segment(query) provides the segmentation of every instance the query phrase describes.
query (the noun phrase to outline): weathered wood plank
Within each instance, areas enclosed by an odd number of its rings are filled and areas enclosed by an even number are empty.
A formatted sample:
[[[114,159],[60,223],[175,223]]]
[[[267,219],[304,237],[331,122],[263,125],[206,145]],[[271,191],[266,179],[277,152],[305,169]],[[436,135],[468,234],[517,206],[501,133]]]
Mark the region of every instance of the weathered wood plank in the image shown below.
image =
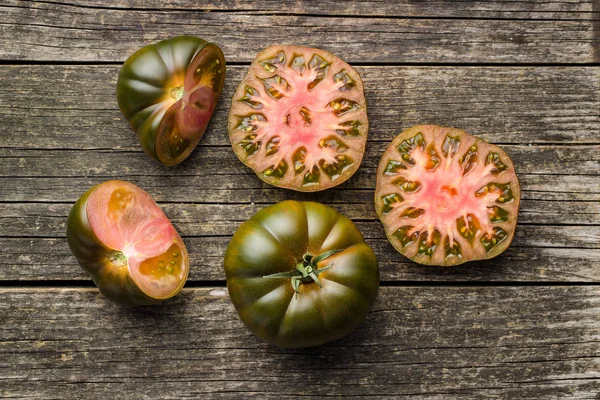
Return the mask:
[[[236,157],[230,146],[221,146],[215,147],[199,146],[186,161],[173,168],[167,168],[150,159],[143,151],[123,151],[110,149],[82,150],[38,150],[7,148],[0,148],[0,177],[48,177],[117,176],[142,174],[146,175],[177,176],[204,174],[220,175],[245,174],[247,169]],[[598,176],[600,169],[600,144],[566,146],[546,145],[531,146],[525,145],[506,145],[502,147],[512,159],[516,167],[517,173],[534,174],[573,174]],[[388,144],[384,142],[371,142],[367,147],[359,173],[372,173],[377,167],[381,157]]]
[[[550,207],[545,203],[532,203],[524,200],[519,220],[523,232],[521,236],[525,241],[516,240],[515,244],[526,246],[549,246],[586,247],[600,247],[600,206],[597,202],[581,203],[558,202]],[[166,203],[160,205],[183,236],[231,236],[240,224],[248,219],[268,204],[239,204]],[[7,203],[0,208],[0,228],[1,236],[14,237],[64,237],[67,217],[72,204],[68,203]],[[345,215],[357,222],[365,236],[369,238],[386,238],[378,220],[372,203],[349,203],[337,202],[330,205]],[[567,210],[573,210],[574,219]],[[552,215],[549,208],[556,208]],[[578,211],[583,214],[577,216]]]
[[[329,203],[372,203],[372,199],[375,180],[374,171],[359,171],[352,179],[337,187],[314,194],[308,194],[279,189],[263,183],[249,170],[230,175],[220,173],[217,179],[210,171],[197,175],[160,175],[150,176],[142,175],[138,172],[122,172],[119,176],[75,177],[54,177],[50,179],[43,177],[0,177],[0,202],[73,202],[87,189],[108,179],[117,178],[128,180],[149,191],[158,202],[187,202],[228,204],[233,203],[260,203],[275,202],[287,199],[319,201]],[[522,199],[538,202],[600,202],[600,176],[528,174],[519,173]],[[551,213],[558,208],[560,214],[560,205],[544,204],[538,212]],[[582,210],[596,205],[581,204]],[[559,214],[553,222],[562,220]]]
[[[600,260],[600,211],[598,202],[585,203],[584,215],[575,221],[580,225],[556,225],[573,223],[572,214],[560,210],[583,205],[555,202],[555,218],[549,218],[549,206],[545,203],[534,205],[524,199],[519,226],[511,249],[501,257],[490,261],[475,263],[459,268],[438,268],[418,266],[397,253],[387,241],[382,227],[374,213],[372,203],[342,203],[338,201],[330,204],[354,220],[379,258],[382,280],[428,280],[451,281],[460,280],[505,281],[600,281],[600,271],[597,267]],[[0,280],[60,280],[87,279],[69,251],[65,238],[66,221],[71,204],[41,203],[4,204],[0,211],[0,246],[6,255],[0,262]],[[226,246],[238,226],[265,205],[263,204],[168,204],[161,205],[181,233],[190,250],[192,269],[189,280],[223,280],[222,261]],[[545,222],[555,225],[538,225]]]
[[[369,141],[388,141],[403,129],[414,124],[427,123],[459,127],[492,142],[512,144],[535,143],[579,144],[600,142],[597,133],[600,129],[600,68],[586,67],[357,67],[365,83],[370,123]],[[32,148],[107,149],[140,150],[137,140],[119,111],[115,94],[119,66],[0,66],[0,85],[4,88],[0,100],[0,118],[3,122],[0,143],[2,147]],[[246,66],[230,66],[222,98],[201,145],[228,145],[227,120],[231,96],[246,70]]]
[[[238,319],[224,288],[209,288],[186,290],[168,304],[153,308],[121,309],[108,303],[94,289],[0,290],[0,393],[1,397],[103,398],[118,393],[118,398],[257,398],[264,399],[337,396],[342,395],[381,398],[554,398],[593,399],[600,389],[600,326],[598,322],[600,289],[596,287],[496,287],[466,288],[454,287],[416,288],[384,287],[366,321],[352,335],[328,345],[304,350],[286,350],[267,345],[249,333]]]
[[[378,238],[367,238],[367,242],[374,250],[377,255],[382,281],[435,281],[528,282],[596,282],[600,280],[600,248],[525,247],[519,246],[520,239],[501,256],[490,261],[471,263],[463,266],[450,268],[426,266],[421,266],[405,258],[395,251],[386,239]],[[49,281],[60,285],[61,281],[90,280],[70,252],[65,238],[0,238],[0,245],[4,256],[0,260],[0,281]],[[189,281],[217,281],[225,279],[222,265],[224,253],[230,238],[221,236],[206,236],[202,237],[184,237],[190,256],[191,267]]]
[[[108,5],[106,1],[96,0],[77,0],[66,3],[62,0],[45,0],[38,3],[62,3],[74,8],[85,7],[93,7],[111,9],[119,8],[144,10],[167,9],[199,10],[207,12],[214,11],[230,11],[276,14],[301,14],[334,16],[340,15],[413,17],[454,17],[463,19],[474,18],[554,19],[575,19],[596,18],[599,12],[592,0],[549,1],[541,0],[515,1],[508,2],[495,0],[481,1],[445,1],[435,0],[423,2],[416,2],[408,0],[383,1],[369,0],[354,2],[321,1],[317,3],[307,0],[255,0],[251,2],[227,1],[204,1],[200,4],[192,0],[173,0],[166,2],[162,0],[113,0]],[[39,6],[37,1],[33,1],[31,7]]]
[[[141,185],[160,201],[196,251],[194,265],[207,265],[190,279],[222,279],[221,260],[228,239],[239,223],[265,204],[289,198],[320,201],[333,204],[358,222],[382,261],[382,276],[388,280],[583,280],[597,280],[598,204],[600,197],[596,132],[600,127],[598,112],[598,91],[585,89],[600,82],[596,68],[427,68],[363,67],[360,72],[373,87],[385,87],[385,72],[392,71],[390,88],[368,92],[372,128],[367,160],[356,176],[339,188],[311,195],[277,189],[264,184],[240,164],[227,146],[227,134],[223,128],[233,84],[229,83],[212,125],[197,153],[183,166],[173,169],[163,168],[145,158],[118,111],[113,91],[118,66],[5,66],[2,82],[7,88],[6,100],[0,99],[6,134],[1,136],[5,158],[0,163],[0,201],[23,202],[37,201],[51,204],[3,204],[0,232],[4,235],[37,239],[8,239],[10,251],[18,261],[5,264],[2,279],[86,279],[69,254],[64,238],[64,224],[70,204],[53,204],[57,202],[72,203],[85,189],[106,179],[118,177]],[[390,137],[397,131],[392,124],[397,115],[395,103],[401,104],[402,125],[432,120],[408,119],[403,115],[430,113],[434,121],[458,117],[447,125],[475,122],[475,131],[491,141],[506,143],[517,164],[523,190],[522,224],[513,249],[503,258],[457,270],[424,269],[406,261],[387,244],[371,207],[375,165]],[[510,117],[493,120],[505,128],[495,132],[488,117],[506,104],[510,105],[502,111]],[[17,240],[31,241],[26,253],[15,244]],[[233,67],[230,73],[240,78],[245,67]],[[470,102],[478,90],[482,92],[481,100]],[[541,110],[547,114],[542,125],[538,121]],[[526,137],[519,130],[521,120],[525,122]],[[230,218],[232,208],[236,208],[237,221]],[[516,145],[530,142],[541,144],[532,146]],[[580,119],[574,122],[571,117],[577,112]],[[199,204],[175,204],[171,202],[195,202]],[[40,68],[45,71],[44,79],[40,79]],[[587,225],[563,227],[556,224]],[[447,89],[457,82],[454,92]],[[53,247],[44,246],[58,239]],[[556,246],[567,246],[575,249],[562,249]],[[459,108],[448,111],[455,103]],[[507,99],[518,99],[511,105]]]
[[[459,62],[464,63],[494,62],[499,63],[589,63],[598,61],[598,53],[594,47],[598,40],[592,17],[580,20],[546,20],[402,18],[362,18],[358,16],[326,16],[223,12],[206,12],[201,9],[154,9],[148,10],[109,8],[91,8],[73,7],[69,4],[40,2],[33,5],[13,0],[0,8],[0,60],[122,61],[136,49],[146,44],[177,34],[195,34],[222,46],[227,60],[238,62],[249,62],[266,45],[284,42],[324,48],[351,62],[374,63],[422,62],[439,63]]]
[[[385,398],[596,398],[600,388],[600,287],[383,287],[372,314],[351,337],[311,350],[281,350],[262,343],[244,329],[227,297],[221,263],[229,238],[239,224],[264,205],[288,198],[327,202],[355,220],[379,258],[382,281],[485,282],[599,282],[600,262],[600,70],[595,67],[366,67],[371,63],[600,63],[600,3],[582,0],[541,1],[368,2],[296,1],[217,2],[114,0],[110,5],[96,0],[8,2],[0,7],[0,61],[120,62],[141,45],[181,33],[200,35],[221,45],[229,62],[246,63],[265,45],[281,41],[324,47],[359,65],[367,90],[371,128],[366,160],[357,176],[340,187],[314,196],[276,189],[261,182],[238,162],[228,145],[226,120],[230,97],[246,66],[230,66],[224,94],[202,145],[183,166],[167,170],[145,158],[119,112],[113,97],[118,65],[0,65],[0,204],[0,281],[47,281],[58,286],[89,280],[70,253],[64,235],[66,216],[73,201],[87,188],[108,178],[123,178],[142,185],[157,199],[183,235],[192,259],[191,281],[213,281],[218,287],[187,290],[163,307],[121,310],[102,299],[95,289],[0,289],[0,398],[73,398],[181,398],[267,399],[338,396]],[[372,207],[374,169],[385,146],[400,129],[418,123],[454,125],[503,145],[516,162],[523,190],[520,223],[513,246],[499,258],[458,268],[420,267],[395,252],[387,241]]]

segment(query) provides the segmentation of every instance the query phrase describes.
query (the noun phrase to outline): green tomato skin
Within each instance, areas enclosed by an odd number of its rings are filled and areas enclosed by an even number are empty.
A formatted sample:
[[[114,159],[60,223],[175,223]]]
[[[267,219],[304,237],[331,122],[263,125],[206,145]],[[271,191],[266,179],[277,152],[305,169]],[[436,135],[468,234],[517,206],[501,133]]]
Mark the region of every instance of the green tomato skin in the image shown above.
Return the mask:
[[[379,272],[376,257],[353,222],[327,206],[312,202],[283,201],[260,211],[239,227],[228,246],[224,261],[227,285],[231,299],[243,323],[255,334],[266,341],[281,347],[291,348],[317,346],[343,337],[364,321],[376,297],[379,286]],[[306,252],[315,256],[330,250],[343,250],[319,263],[319,268],[334,264],[318,276],[322,287],[313,282],[300,284],[300,292],[296,295],[289,279],[272,279],[263,277],[270,274],[295,270],[296,264]]]
[[[175,165],[186,159],[202,137],[218,101],[224,84],[225,74],[225,62],[223,54],[219,47],[200,38],[189,36],[178,36],[141,48],[128,58],[121,68],[118,79],[116,93],[120,110],[136,133],[143,149],[152,158],[167,166]],[[167,155],[158,153],[159,148],[170,149],[165,143],[167,136],[181,131],[188,131],[190,141],[183,144],[182,148]],[[219,61],[219,68],[211,87],[199,82],[201,75],[195,74],[191,68],[206,71],[204,63]]]
[[[91,188],[78,199],[69,214],[67,224],[67,238],[70,249],[82,267],[92,278],[101,293],[110,300],[122,306],[150,305],[160,303],[161,300],[151,298],[139,289],[130,276],[126,266],[117,266],[110,260],[115,251],[107,247],[97,238],[88,221],[86,210],[87,199],[100,185]]]

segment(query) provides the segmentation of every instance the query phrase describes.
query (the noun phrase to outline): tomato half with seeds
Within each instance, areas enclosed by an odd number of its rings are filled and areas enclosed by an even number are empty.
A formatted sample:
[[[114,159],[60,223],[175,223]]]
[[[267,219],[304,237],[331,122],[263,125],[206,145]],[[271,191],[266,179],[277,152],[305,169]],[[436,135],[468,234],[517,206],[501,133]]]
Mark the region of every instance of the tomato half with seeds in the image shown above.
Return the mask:
[[[117,99],[121,111],[137,134],[144,151],[152,158],[167,166],[175,165],[186,159],[197,145],[205,132],[223,88],[225,76],[225,60],[220,47],[196,37],[186,36],[179,36],[144,47],[136,52],[126,60],[120,71],[117,86]]]
[[[367,112],[362,80],[357,72],[349,65],[330,53],[319,49],[294,46],[271,46],[259,53],[233,96],[228,125],[230,139],[234,150],[240,160],[252,169],[264,181],[275,186],[307,192],[323,190],[340,184],[348,179],[356,172],[363,158],[368,130]]]
[[[330,207],[314,202],[284,201],[263,209],[241,225],[235,233],[226,250],[224,264],[228,290],[232,301],[243,323],[255,334],[267,342],[283,347],[304,347],[320,345],[345,336],[364,321],[376,296],[379,286],[379,272],[376,257],[353,222]]]
[[[84,269],[90,274],[101,293],[109,299],[119,304],[128,306],[154,304],[176,295],[182,288],[187,278],[189,268],[188,253],[181,238],[167,217],[149,194],[135,185],[124,181],[111,180],[91,188],[75,203],[68,217],[67,236],[70,249]]]
[[[497,146],[470,135],[462,130],[431,125],[419,125],[407,129],[394,139],[383,155],[377,171],[377,182],[375,196],[376,211],[385,228],[388,239],[399,252],[421,264],[442,265],[454,265],[474,260],[489,259],[502,253],[512,242],[516,226],[520,199],[520,188],[513,164],[505,152]]]

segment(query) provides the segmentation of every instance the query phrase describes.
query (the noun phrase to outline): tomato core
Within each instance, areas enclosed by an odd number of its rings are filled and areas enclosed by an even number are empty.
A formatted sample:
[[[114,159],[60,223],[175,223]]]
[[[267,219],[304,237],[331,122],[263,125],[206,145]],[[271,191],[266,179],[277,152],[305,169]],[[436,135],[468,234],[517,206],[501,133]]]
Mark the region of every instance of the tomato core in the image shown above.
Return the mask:
[[[177,75],[173,77],[172,88],[169,92],[169,96],[165,103],[168,107],[158,132],[156,143],[156,153],[159,160],[166,165],[174,165],[187,158],[198,143],[214,111],[224,79],[224,72],[214,46],[209,45],[198,53],[190,66],[197,65],[193,70],[189,69],[185,75]]]

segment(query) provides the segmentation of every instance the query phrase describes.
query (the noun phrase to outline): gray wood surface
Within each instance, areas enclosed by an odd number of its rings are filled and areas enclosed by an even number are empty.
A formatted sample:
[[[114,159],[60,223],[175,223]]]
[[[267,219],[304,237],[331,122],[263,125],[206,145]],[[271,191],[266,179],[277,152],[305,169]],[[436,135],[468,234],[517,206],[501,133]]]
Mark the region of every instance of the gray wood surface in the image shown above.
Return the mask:
[[[557,5],[549,7],[552,19],[505,19],[498,3],[490,13],[501,16],[484,19],[440,18],[395,18],[386,16],[386,8],[395,9],[393,2],[380,2],[372,6],[366,4],[357,8],[355,12],[376,8],[374,19],[358,15],[346,15],[344,9],[338,9],[338,2],[325,2],[324,13],[336,15],[292,14],[295,8],[273,2],[263,11],[257,13],[246,11],[231,12],[207,11],[204,7],[182,3],[172,9],[155,8],[81,7],[75,3],[25,2],[10,0],[0,10],[0,58],[18,60],[123,61],[137,48],[175,33],[201,36],[221,46],[227,60],[235,62],[250,62],[258,51],[270,44],[287,43],[319,47],[332,52],[352,63],[449,63],[453,62],[472,63],[490,62],[501,63],[590,63],[599,61],[597,20],[600,10],[595,2],[584,3],[576,2],[570,7]],[[466,6],[458,4],[449,9],[459,10],[463,8],[477,10],[477,5]],[[526,8],[544,12],[544,4]],[[432,10],[436,5],[428,5],[424,10]],[[567,18],[563,19],[560,10],[565,10]],[[517,12],[522,8],[518,6],[511,9]],[[568,20],[568,16],[584,17]],[[405,10],[412,2],[405,2]]]
[[[226,88],[211,125],[199,147],[189,160],[177,168],[165,168],[148,159],[140,150],[137,140],[120,114],[113,91],[119,66],[44,66],[44,80],[39,77],[40,66],[5,66],[0,82],[6,89],[0,114],[11,132],[0,152],[1,201],[9,202],[0,212],[0,230],[8,235],[6,246],[20,262],[1,261],[0,280],[87,279],[70,255],[64,237],[66,216],[72,203],[89,187],[113,177],[130,180],[149,191],[159,201],[191,247],[193,264],[204,266],[191,272],[190,280],[223,280],[222,255],[231,235],[239,224],[265,205],[288,198],[326,202],[355,220],[380,257],[383,280],[576,281],[597,281],[600,271],[597,267],[600,249],[600,148],[597,133],[600,128],[600,89],[600,71],[593,67],[359,67],[366,84],[371,126],[367,155],[358,173],[342,187],[311,195],[291,192],[267,186],[240,164],[230,148],[225,125],[232,92],[246,67],[230,66]],[[514,159],[524,193],[519,226],[513,249],[497,260],[455,269],[423,268],[408,262],[389,246],[371,205],[378,159],[392,137],[406,126],[427,122],[459,126],[503,146]],[[34,244],[37,257],[19,254],[19,239],[43,238]]]
[[[552,242],[553,247],[548,246],[548,231],[541,232],[547,239],[538,241],[542,245],[522,247],[517,244],[524,236],[523,231],[519,228],[515,242],[502,256],[487,262],[471,263],[461,268],[423,267],[408,261],[396,253],[385,238],[367,238],[367,242],[374,250],[378,257],[381,279],[392,284],[396,281],[425,282],[455,282],[459,285],[466,282],[552,282],[556,283],[565,282],[579,283],[584,282],[597,282],[600,278],[600,248],[585,245],[578,247],[567,246],[555,247],[556,243]],[[79,266],[69,251],[65,238],[44,238],[2,237],[0,241],[4,256],[0,261],[0,281],[21,281],[26,285],[31,282],[44,283],[61,286],[64,281],[74,284],[74,282],[91,284],[89,278]],[[222,263],[229,236],[208,236],[192,237],[188,236],[184,239],[190,255],[190,261],[193,267],[190,273],[189,282],[202,284],[205,280],[222,283],[224,276]],[[556,229],[557,234],[562,236],[563,240],[573,240],[568,236],[574,229],[562,232]],[[540,230],[532,230],[531,236],[540,235]],[[588,242],[595,238],[589,233]]]
[[[203,398],[233,399],[320,398],[343,395],[355,398],[416,398],[435,399],[458,398],[550,398],[594,399],[600,389],[600,325],[598,321],[600,290],[596,287],[473,287],[381,288],[378,299],[366,321],[346,338],[312,349],[286,350],[267,345],[249,333],[239,320],[223,287],[186,290],[169,304],[152,308],[122,309],[110,304],[93,289],[8,289],[0,290],[0,316],[4,322],[0,327],[0,397],[5,398],[19,397],[72,399],[113,397],[121,399],[158,398],[166,399]]]
[[[431,1],[325,1],[61,0],[25,1],[0,1],[0,266],[0,398],[71,399],[172,399],[387,398],[430,399],[599,399],[600,383],[600,0]],[[264,206],[285,199],[310,200],[327,203],[353,219],[378,257],[383,287],[370,317],[350,336],[325,346],[302,350],[283,350],[264,344],[245,329],[229,301],[221,261],[230,236],[240,224]],[[400,256],[387,241],[373,208],[375,168],[388,142],[404,128],[421,123],[455,126],[502,146],[514,160],[523,192],[515,243],[501,257],[453,268],[422,267]],[[225,124],[232,94],[254,55],[266,45],[283,42],[325,48],[355,65],[365,84],[370,126],[366,156],[357,174],[341,186],[316,194],[297,193],[267,186],[237,160],[230,147]],[[192,265],[187,289],[169,303],[154,308],[120,309],[103,299],[70,253],[65,238],[66,217],[72,204],[86,189],[107,179],[126,179],[143,187],[157,200],[185,239]],[[139,47],[180,33],[200,36],[221,46],[229,63],[225,88],[210,125],[198,149],[180,166],[165,169],[145,156],[118,109],[114,92],[120,63]]]
[[[564,218],[562,224],[554,221],[547,225],[538,221],[541,211],[535,211],[533,216],[524,215],[518,228],[513,244],[505,254],[488,262],[471,263],[463,267],[445,268],[418,266],[399,255],[387,241],[382,227],[374,213],[371,199],[372,191],[368,190],[369,197],[361,204],[328,203],[354,220],[379,258],[382,280],[455,281],[473,280],[486,281],[596,281],[600,279],[600,217],[599,202],[581,202],[592,206],[589,213],[580,217],[587,220],[576,225],[559,209],[565,202],[556,202],[555,214]],[[70,253],[65,239],[66,221],[71,203],[10,203],[0,209],[0,228],[8,237],[0,241],[3,251],[14,256],[0,260],[0,280],[88,280]],[[224,280],[222,258],[231,236],[240,224],[266,204],[220,204],[168,203],[161,205],[181,234],[189,248],[192,266],[189,280]],[[522,208],[544,209],[548,213],[548,202],[527,203],[524,199]],[[581,207],[578,202],[571,205]],[[312,196],[310,200],[319,199]]]
[[[491,142],[505,144],[599,144],[600,140],[597,133],[600,128],[600,69],[596,67],[428,67],[369,66],[356,68],[364,81],[370,126],[369,141],[389,142],[392,137],[408,126],[424,123],[458,126]],[[138,143],[118,109],[115,93],[116,82],[120,66],[66,65],[22,66],[0,66],[0,81],[3,91],[0,101],[0,117],[12,134],[2,138],[4,147],[35,149],[113,149],[139,151]],[[225,87],[209,128],[200,144],[211,146],[229,146],[226,122],[231,96],[247,70],[247,66],[228,66]]]
[[[66,2],[61,0],[34,1],[28,6],[33,8],[55,3],[66,5],[74,9],[81,8],[139,10],[178,10],[212,12],[217,11],[278,14],[337,15],[354,15],[364,17],[380,16],[397,17],[442,17],[463,19],[482,18],[543,19],[597,19],[600,12],[593,0],[565,0],[561,1],[533,0],[494,1],[484,0],[461,0],[455,1],[431,0],[424,2],[417,2],[409,0],[390,1],[366,0],[355,2],[345,1],[341,2],[329,1],[316,2],[309,0],[255,0],[248,2],[229,0],[219,1],[171,0],[167,2],[160,0],[113,0],[109,2],[98,0],[79,0]]]

